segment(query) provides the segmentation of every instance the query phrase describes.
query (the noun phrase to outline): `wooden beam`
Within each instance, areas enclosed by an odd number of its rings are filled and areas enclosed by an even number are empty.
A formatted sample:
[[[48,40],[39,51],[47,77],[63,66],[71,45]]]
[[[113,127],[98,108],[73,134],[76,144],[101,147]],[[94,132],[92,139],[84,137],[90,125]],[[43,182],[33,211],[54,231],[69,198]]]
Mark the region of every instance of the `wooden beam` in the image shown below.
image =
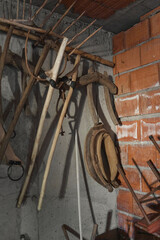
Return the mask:
[[[13,26],[28,30],[29,32],[29,30],[31,31],[35,31],[37,33],[49,35],[53,37],[54,37],[58,38],[63,39],[64,37],[54,32],[48,32],[45,30],[41,28],[29,26],[30,25],[26,25],[17,20],[18,21],[14,20],[10,20],[2,18],[0,18],[0,23],[3,24],[13,25]]]
[[[82,57],[92,61],[94,61],[113,68],[115,64],[112,62],[108,60],[102,58],[98,56],[90,54],[90,53],[85,52],[81,50],[76,49],[74,52],[74,54],[79,55]],[[14,35],[25,38],[27,37],[27,32],[23,30],[15,29],[14,27],[13,33]],[[45,44],[41,42],[41,37],[39,37],[44,34],[41,34],[40,36],[35,34],[31,33],[29,35],[29,39],[35,41],[40,41],[42,45],[43,44]],[[0,31],[8,32],[9,28],[9,26],[0,24]],[[67,46],[65,51],[68,53],[70,53],[75,48]],[[55,48],[55,44],[52,40],[53,43],[52,48]]]

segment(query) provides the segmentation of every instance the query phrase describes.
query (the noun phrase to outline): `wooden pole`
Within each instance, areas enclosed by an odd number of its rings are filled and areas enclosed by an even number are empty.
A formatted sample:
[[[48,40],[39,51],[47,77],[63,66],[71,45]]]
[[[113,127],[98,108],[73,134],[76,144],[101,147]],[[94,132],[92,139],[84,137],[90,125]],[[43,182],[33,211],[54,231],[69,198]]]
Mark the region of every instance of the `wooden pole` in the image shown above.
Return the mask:
[[[9,140],[16,125],[21,112],[29,94],[35,81],[36,80],[32,77],[30,77],[29,81],[20,101],[17,107],[12,121],[11,122],[7,132],[4,138],[3,139],[2,144],[0,150],[0,161],[2,161],[4,154],[9,142]],[[38,75],[39,72],[48,53],[50,49],[50,42],[47,42],[39,59],[35,68],[34,74],[37,75]]]
[[[28,30],[34,31],[41,34],[45,34],[48,35],[62,39],[63,39],[63,36],[60,35],[56,33],[51,31],[47,32],[47,31],[41,28],[29,26],[21,23],[18,23],[18,22],[14,20],[10,20],[2,18],[0,18],[0,23],[5,24],[13,25],[13,26]]]
[[[115,64],[112,62],[108,60],[102,58],[98,56],[90,54],[90,53],[85,52],[81,50],[76,49],[72,47],[67,46],[66,48],[66,52],[68,52],[70,56],[72,54],[80,55],[82,57],[92,61],[95,61],[102,64],[107,66],[110,67],[114,68]]]
[[[51,147],[50,152],[48,158],[46,167],[43,179],[42,184],[40,195],[38,206],[38,210],[41,210],[42,204],[43,199],[45,190],[46,183],[49,172],[50,167],[53,156],[55,149],[59,134],[61,129],[62,123],[66,113],[68,106],[70,100],[73,92],[73,88],[71,86],[70,88],[67,97],[62,110],[57,127],[53,141]],[[75,82],[77,78],[77,75],[78,71],[77,71],[73,74],[72,79],[72,81]],[[75,65],[80,61],[80,57],[79,54],[76,58]]]
[[[53,93],[54,88],[50,85],[48,91],[48,92],[44,105],[41,116],[37,132],[35,140],[31,157],[31,161],[27,175],[23,186],[18,200],[17,207],[20,207],[27,189],[31,176],[34,166],[36,157],[37,155],[40,139],[42,133],[44,122],[48,109]],[[68,39],[66,38],[63,39],[63,40],[57,56],[56,60],[52,69],[52,78],[55,82],[56,81],[60,67],[63,56]]]
[[[67,46],[65,50],[68,53],[72,52],[73,50],[75,51],[71,54],[81,55],[80,56],[89,60],[94,61],[112,68],[116,65],[114,63],[108,60],[102,58],[98,56],[94,55],[91,54],[78,49],[74,50],[74,48],[69,46]],[[25,38],[26,38],[27,34],[28,33],[23,30],[15,29],[14,28],[13,33],[14,35],[19,36]],[[40,40],[41,40],[41,37],[36,35],[37,34],[31,33],[30,32],[29,36],[28,36],[30,40],[41,42],[43,44]],[[0,30],[6,32],[8,32],[9,27],[8,26],[0,25]],[[52,48],[55,48],[55,45],[54,42]]]
[[[91,240],[95,240],[97,232],[98,226],[97,224],[94,224],[92,233]]]
[[[2,106],[1,89],[1,83],[3,71],[5,63],[5,59],[6,59],[7,52],[9,48],[10,41],[14,27],[12,26],[10,26],[7,34],[4,46],[3,51],[0,58],[0,121],[2,121],[2,117],[3,113]]]

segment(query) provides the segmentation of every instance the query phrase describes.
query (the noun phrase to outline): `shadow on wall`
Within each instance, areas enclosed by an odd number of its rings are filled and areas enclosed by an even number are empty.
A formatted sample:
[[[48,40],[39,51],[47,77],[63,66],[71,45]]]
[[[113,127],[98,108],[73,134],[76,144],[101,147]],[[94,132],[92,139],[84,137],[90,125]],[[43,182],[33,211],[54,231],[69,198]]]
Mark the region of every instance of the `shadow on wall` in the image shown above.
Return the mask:
[[[71,120],[69,122],[70,127],[71,131],[71,138],[70,143],[68,149],[67,156],[66,154],[65,164],[64,168],[62,181],[60,190],[59,194],[59,198],[63,198],[65,195],[65,193],[67,185],[69,173],[69,171],[71,163],[71,159],[73,152],[74,148],[73,148],[75,140],[75,135],[74,137],[75,130],[78,130],[82,115],[86,98],[86,91],[83,91],[83,89],[80,89],[81,97],[78,105],[77,101],[76,94],[73,94],[72,97],[72,103],[73,101],[75,105],[75,109],[76,115],[74,116],[69,116]],[[88,61],[84,60],[83,65],[83,70],[82,75],[86,74],[88,70],[89,66]]]

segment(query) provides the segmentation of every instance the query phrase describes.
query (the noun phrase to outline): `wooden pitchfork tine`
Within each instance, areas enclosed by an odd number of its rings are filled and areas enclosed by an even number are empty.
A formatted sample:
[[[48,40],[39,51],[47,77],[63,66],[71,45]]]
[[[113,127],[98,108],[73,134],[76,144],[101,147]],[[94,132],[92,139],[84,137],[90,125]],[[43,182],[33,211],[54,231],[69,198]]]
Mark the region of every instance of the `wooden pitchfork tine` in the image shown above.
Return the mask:
[[[67,27],[66,28],[60,35],[62,35],[70,29],[71,27],[72,26],[84,15],[85,11],[83,11],[71,24]]]
[[[7,132],[3,139],[2,144],[0,148],[0,161],[2,161],[3,157],[9,142],[9,140],[16,125],[19,118],[21,112],[23,108],[29,94],[35,81],[35,78],[32,76],[31,76],[28,83],[23,95],[17,107],[12,121],[11,122]],[[44,47],[41,55],[36,65],[34,73],[35,75],[39,75],[38,74],[49,51],[51,46],[50,41],[47,41]]]
[[[61,4],[62,0],[59,0],[55,6],[52,10],[49,15],[46,16],[46,17],[40,26],[40,28],[42,28],[52,15],[58,6]]]
[[[52,32],[56,29],[63,19],[67,14],[70,10],[75,4],[77,1],[78,0],[75,0],[65,12],[56,23],[55,25],[44,34],[41,40],[44,40],[47,35],[48,34]],[[37,41],[34,45],[34,47],[38,45],[39,42]]]
[[[101,29],[102,29],[103,26],[100,27],[95,31],[91,34],[78,45],[69,53],[69,57],[71,55],[78,49],[86,42],[93,36]]]
[[[48,109],[53,93],[54,88],[50,85],[48,91],[47,95],[43,108],[36,136],[33,148],[31,157],[31,161],[28,172],[19,197],[18,200],[17,207],[20,207],[27,189],[31,176],[34,167],[36,156],[37,156],[38,148],[43,127],[45,118],[47,113]],[[53,67],[50,71],[46,72],[47,76],[49,74],[51,79],[55,81],[56,81],[61,63],[65,49],[68,40],[69,39],[65,38],[63,40],[60,48],[55,62]]]
[[[40,7],[39,7],[35,13],[31,18],[31,21],[35,20],[34,19],[39,13],[46,4],[48,1],[49,0],[44,0],[44,1]]]
[[[42,203],[44,195],[46,183],[49,172],[50,167],[54,152],[58,138],[61,128],[63,120],[65,116],[68,106],[70,100],[72,95],[75,82],[77,78],[78,70],[73,74],[72,78],[72,82],[66,99],[61,113],[57,127],[53,141],[51,147],[47,162],[45,171],[42,184],[40,195],[38,206],[38,210],[41,210]],[[75,66],[79,61],[80,63],[80,55],[77,55],[75,62]]]
[[[75,4],[77,1],[78,0],[75,0],[66,11],[56,23],[52,28],[51,31],[53,32],[57,27],[60,23],[70,10]]]

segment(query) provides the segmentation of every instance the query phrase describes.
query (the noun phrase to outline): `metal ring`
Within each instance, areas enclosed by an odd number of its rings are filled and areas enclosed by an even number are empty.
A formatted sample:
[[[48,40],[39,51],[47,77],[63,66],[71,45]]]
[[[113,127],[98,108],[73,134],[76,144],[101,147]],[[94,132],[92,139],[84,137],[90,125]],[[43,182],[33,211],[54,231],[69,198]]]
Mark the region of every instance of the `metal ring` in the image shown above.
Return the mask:
[[[24,173],[24,168],[22,164],[14,161],[10,161],[10,164],[7,171],[8,178],[13,181],[18,181],[23,177]],[[22,175],[21,173],[20,177],[16,178],[11,177],[12,167],[14,165],[15,165],[19,166],[22,170]]]

